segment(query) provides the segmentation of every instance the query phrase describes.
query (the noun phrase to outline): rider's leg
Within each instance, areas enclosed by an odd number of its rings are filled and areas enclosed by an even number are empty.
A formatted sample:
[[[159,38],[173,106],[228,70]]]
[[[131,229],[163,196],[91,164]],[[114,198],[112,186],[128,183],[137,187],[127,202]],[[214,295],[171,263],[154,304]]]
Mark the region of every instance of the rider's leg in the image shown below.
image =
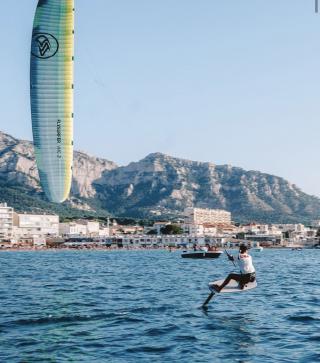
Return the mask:
[[[229,284],[231,280],[235,280],[235,281],[239,282],[241,278],[241,276],[240,274],[230,273],[223,283],[220,286],[216,285],[214,286],[217,291],[220,292],[225,286]]]

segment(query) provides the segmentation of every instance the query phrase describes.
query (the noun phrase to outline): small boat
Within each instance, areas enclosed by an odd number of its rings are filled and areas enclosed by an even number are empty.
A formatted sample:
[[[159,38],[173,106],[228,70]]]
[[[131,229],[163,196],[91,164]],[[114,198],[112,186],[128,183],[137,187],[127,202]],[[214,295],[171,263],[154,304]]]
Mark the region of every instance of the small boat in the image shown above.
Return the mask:
[[[218,258],[221,257],[219,256],[225,252],[222,251],[209,251],[201,250],[195,251],[191,250],[193,251],[184,251],[181,255],[182,258],[202,259],[211,259]]]

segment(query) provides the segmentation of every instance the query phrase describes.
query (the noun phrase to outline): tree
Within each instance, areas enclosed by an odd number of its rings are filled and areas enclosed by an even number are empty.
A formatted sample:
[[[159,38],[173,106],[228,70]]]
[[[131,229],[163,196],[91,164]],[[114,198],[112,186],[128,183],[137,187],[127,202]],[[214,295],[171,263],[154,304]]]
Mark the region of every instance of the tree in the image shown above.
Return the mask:
[[[155,229],[151,229],[153,230],[148,231],[147,235],[157,235],[157,231]]]
[[[173,224],[169,224],[162,228],[161,229],[161,234],[170,235],[174,235],[183,234],[183,231],[181,227],[177,225]]]
[[[245,239],[245,233],[243,232],[239,232],[238,234],[237,232],[236,238],[239,239],[243,239],[241,240]]]

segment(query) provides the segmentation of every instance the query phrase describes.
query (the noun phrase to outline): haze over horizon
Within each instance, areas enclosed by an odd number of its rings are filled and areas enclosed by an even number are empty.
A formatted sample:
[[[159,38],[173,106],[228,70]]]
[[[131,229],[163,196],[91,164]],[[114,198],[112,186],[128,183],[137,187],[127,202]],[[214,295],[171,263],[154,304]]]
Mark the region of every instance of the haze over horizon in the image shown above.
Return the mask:
[[[318,100],[320,77],[318,70],[320,59],[320,14],[314,14],[314,1],[287,0],[262,2],[256,0],[230,1],[223,3],[217,1],[204,0],[200,3],[178,0],[173,3],[168,0],[151,2],[146,0],[113,2],[104,0],[89,1],[76,0],[75,148],[96,156],[103,157],[123,165],[157,151],[186,159],[238,166],[248,170],[256,170],[280,176],[299,186],[304,192],[320,196],[319,140],[320,129]],[[6,56],[1,58],[2,80],[0,87],[2,106],[0,112],[0,129],[16,138],[32,140],[29,98],[29,60],[32,23],[37,0],[28,0],[18,5],[11,2],[3,3],[0,15],[0,39]]]

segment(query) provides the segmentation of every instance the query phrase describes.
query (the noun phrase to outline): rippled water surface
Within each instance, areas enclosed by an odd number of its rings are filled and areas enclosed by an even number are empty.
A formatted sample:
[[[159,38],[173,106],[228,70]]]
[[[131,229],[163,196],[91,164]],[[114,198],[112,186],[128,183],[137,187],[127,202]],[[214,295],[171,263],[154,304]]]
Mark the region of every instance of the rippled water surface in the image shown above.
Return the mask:
[[[155,251],[83,252],[74,251],[58,252],[4,252],[0,254],[0,362],[202,362],[320,362],[320,300],[319,269],[320,250],[297,251],[266,250],[261,253],[253,253],[258,276],[258,288],[245,293],[219,295],[213,299],[206,312],[199,308],[208,294],[207,283],[225,276],[233,267],[224,256],[212,261],[180,259],[180,252]]]

